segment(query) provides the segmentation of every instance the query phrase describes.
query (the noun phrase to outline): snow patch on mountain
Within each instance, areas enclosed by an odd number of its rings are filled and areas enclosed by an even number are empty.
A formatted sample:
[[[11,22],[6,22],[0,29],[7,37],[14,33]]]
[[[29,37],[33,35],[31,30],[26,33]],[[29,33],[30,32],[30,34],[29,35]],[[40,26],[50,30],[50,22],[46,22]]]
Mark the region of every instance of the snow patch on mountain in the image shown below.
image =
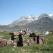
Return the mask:
[[[38,17],[34,16],[25,16],[21,17],[22,19],[23,20],[28,20],[30,22],[36,20],[38,20]]]
[[[53,14],[49,14],[50,17],[53,16]]]

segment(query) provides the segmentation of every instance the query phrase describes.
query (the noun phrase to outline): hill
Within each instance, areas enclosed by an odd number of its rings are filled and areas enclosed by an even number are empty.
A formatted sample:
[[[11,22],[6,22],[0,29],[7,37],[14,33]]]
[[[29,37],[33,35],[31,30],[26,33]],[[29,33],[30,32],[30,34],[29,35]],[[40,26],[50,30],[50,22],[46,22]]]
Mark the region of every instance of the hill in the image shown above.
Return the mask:
[[[26,30],[27,29],[31,31],[48,31],[53,30],[53,18],[52,20],[53,16],[49,16],[48,14],[44,13],[45,14],[41,14],[41,15],[37,17],[33,16],[22,16],[20,19],[16,20],[12,23],[6,26],[7,25],[2,25],[4,26],[0,25],[0,30],[15,31],[20,31],[22,29]]]

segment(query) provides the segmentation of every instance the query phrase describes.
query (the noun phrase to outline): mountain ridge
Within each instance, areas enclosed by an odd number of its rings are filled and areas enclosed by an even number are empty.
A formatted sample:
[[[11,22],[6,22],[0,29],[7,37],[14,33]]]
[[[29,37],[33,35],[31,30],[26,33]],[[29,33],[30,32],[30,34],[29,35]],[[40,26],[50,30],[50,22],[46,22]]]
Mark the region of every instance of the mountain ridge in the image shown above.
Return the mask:
[[[24,30],[28,28],[29,30],[31,30],[31,31],[47,31],[47,30],[53,30],[53,19],[52,18],[53,18],[53,15],[51,19],[51,16],[49,16],[48,14],[42,14],[39,16],[38,17],[35,17],[35,16],[24,16],[20,18],[20,20],[17,20],[12,23],[6,26],[2,26],[2,27],[0,26],[0,29],[3,29],[3,28],[10,31],[11,30],[11,31],[17,31],[22,29],[24,29]],[[21,18],[23,18],[22,20]],[[2,28],[2,27],[4,27]]]

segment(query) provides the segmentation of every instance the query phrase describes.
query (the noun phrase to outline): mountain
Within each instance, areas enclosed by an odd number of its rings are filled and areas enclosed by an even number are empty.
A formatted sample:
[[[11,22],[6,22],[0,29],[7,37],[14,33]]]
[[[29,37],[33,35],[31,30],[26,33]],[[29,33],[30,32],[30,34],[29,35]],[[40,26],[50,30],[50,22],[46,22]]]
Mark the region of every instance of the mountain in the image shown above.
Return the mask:
[[[50,18],[53,19],[53,14],[49,14]]]
[[[22,30],[20,29],[26,30],[27,26],[27,24],[31,23],[32,21],[37,20],[37,17],[33,16],[23,16],[21,17],[17,20],[16,20],[12,23],[8,25],[10,30],[13,31],[17,31]]]
[[[6,26],[7,25],[1,26],[0,24],[0,30],[15,31],[20,31],[21,29],[24,30],[28,29],[28,30],[33,32],[38,31],[46,31],[53,30],[53,16],[49,16],[48,14],[44,13],[45,14],[41,14],[41,15],[37,17],[33,16],[23,16],[19,19],[10,24]]]
[[[22,26],[27,24],[37,19],[34,19],[37,17],[33,16],[22,16],[21,18],[15,21],[8,26],[13,26],[17,25]]]
[[[21,18],[15,21],[9,25],[10,28],[16,30],[14,29],[18,30],[17,29],[19,30],[24,29],[24,31],[27,27],[27,24],[31,23],[33,21],[38,19],[34,16],[22,16]]]
[[[42,14],[38,17],[40,18],[36,21],[34,21],[28,24],[29,29],[32,31],[44,31],[53,30],[53,21],[50,17],[50,16],[46,14]]]

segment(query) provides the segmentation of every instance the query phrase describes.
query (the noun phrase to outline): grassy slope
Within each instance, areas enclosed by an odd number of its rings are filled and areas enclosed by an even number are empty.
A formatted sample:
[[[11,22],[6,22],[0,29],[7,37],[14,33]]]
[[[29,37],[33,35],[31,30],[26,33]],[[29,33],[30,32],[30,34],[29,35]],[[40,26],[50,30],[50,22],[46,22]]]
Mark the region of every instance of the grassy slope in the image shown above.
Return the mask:
[[[53,34],[49,34],[49,35],[45,37],[45,43],[42,45],[32,44],[34,45],[29,46],[17,47],[15,48],[11,46],[0,47],[0,53],[53,53]],[[0,32],[0,36],[4,36],[2,37],[8,39],[10,38],[10,36],[8,32]],[[26,35],[24,38],[25,38],[27,39],[28,37],[26,38]]]

